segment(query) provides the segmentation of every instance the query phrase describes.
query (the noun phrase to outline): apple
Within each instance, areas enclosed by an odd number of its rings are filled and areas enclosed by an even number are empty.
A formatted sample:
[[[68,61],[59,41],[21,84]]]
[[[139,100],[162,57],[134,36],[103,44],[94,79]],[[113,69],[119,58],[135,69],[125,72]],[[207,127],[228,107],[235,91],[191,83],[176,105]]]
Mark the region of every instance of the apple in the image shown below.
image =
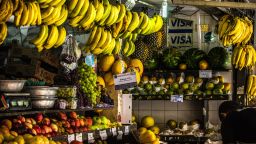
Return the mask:
[[[71,126],[74,127],[76,127],[76,121],[72,119],[72,120],[69,121]]]
[[[80,132],[78,127],[77,126],[74,130],[75,133],[79,133]]]
[[[23,123],[25,122],[25,117],[21,116],[16,117]]]
[[[45,128],[44,130],[42,127],[41,132],[41,134],[44,134],[42,135],[46,134]]]
[[[58,132],[58,126],[56,124],[52,123],[50,126],[53,132]]]
[[[67,128],[66,130],[69,134],[73,134],[74,132],[72,128]]]
[[[63,127],[68,128],[72,127],[71,126],[69,122],[67,121],[63,121],[65,120],[61,121],[63,126]]]
[[[60,119],[63,120],[67,120],[67,115],[65,113],[61,112],[58,113]]]
[[[89,117],[85,119],[85,125],[89,126],[88,127],[93,125],[93,120]]]
[[[101,124],[101,120],[100,117],[94,116],[93,119],[93,124]]]
[[[42,129],[39,127],[41,126],[35,125],[33,127],[34,131],[35,129],[37,134],[41,134],[42,133]]]
[[[88,128],[86,127],[81,127],[80,130],[81,128],[82,132],[87,132],[88,130]]]
[[[17,119],[14,119],[12,120],[14,124],[21,124],[22,123],[21,120]]]
[[[77,119],[75,121],[75,125],[78,129],[80,126],[80,121],[81,120]]]
[[[43,118],[42,123],[43,124],[48,126],[49,124],[50,126],[50,122],[51,122],[49,118]]]
[[[85,126],[85,124],[84,119],[79,119],[80,121],[80,125],[81,127]]]
[[[70,118],[77,119],[77,113],[73,111],[71,112],[70,113]]]
[[[37,122],[41,122],[43,119],[43,114],[42,113],[38,113],[36,116],[36,118],[35,118]]]
[[[9,130],[12,128],[12,121],[8,119],[3,119],[5,120],[2,120],[1,124],[6,126]]]
[[[23,124],[27,127],[25,128],[32,129],[33,127],[32,123],[26,122]]]

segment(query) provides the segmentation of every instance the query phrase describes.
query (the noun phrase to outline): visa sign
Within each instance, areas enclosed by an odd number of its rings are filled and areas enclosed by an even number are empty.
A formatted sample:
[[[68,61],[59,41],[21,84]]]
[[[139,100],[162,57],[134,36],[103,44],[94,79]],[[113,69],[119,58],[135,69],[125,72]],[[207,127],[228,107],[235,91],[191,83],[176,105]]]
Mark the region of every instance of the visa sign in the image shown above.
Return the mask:
[[[169,23],[169,38],[170,46],[179,47],[192,47],[193,45],[193,21],[176,18],[170,18]]]

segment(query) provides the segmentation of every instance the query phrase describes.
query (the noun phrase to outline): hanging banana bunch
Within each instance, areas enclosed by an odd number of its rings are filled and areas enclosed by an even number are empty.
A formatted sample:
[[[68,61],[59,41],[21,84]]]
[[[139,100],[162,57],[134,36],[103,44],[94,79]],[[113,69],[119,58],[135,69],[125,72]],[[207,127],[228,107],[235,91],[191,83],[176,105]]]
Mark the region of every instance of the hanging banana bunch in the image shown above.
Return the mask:
[[[255,54],[255,50],[253,46],[251,45],[245,45],[243,46],[239,46],[235,47],[233,52],[232,55],[232,63],[235,67],[235,68],[240,70],[246,67],[251,67],[255,65],[256,61]]]

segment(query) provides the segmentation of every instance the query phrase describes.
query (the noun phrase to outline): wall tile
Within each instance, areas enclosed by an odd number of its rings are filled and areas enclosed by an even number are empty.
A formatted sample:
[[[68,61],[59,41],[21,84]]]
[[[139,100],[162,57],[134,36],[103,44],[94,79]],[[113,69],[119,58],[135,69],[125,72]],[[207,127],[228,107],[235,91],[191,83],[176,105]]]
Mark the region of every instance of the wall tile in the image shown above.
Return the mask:
[[[139,101],[138,109],[139,108],[141,110],[151,110],[151,101],[147,100],[143,100]]]
[[[178,111],[178,122],[179,122],[183,121],[188,122],[195,119],[202,119],[202,111]]]
[[[220,126],[221,123],[219,119],[218,112],[219,111],[209,111],[209,121],[213,124],[219,124]]]
[[[156,101],[152,101],[152,110],[164,110],[165,108],[165,101],[163,100],[154,100]]]
[[[177,111],[165,111],[165,122],[166,122],[170,119],[176,120],[176,122],[178,118],[177,115]]]
[[[155,123],[165,123],[165,116],[164,118],[165,114],[164,111],[152,111],[152,116],[154,117],[155,121]]]
[[[152,112],[151,111],[141,110],[139,112],[139,123],[141,121],[142,117],[147,116],[151,116],[152,114]]]
[[[132,103],[132,109],[134,110],[138,110],[139,101],[137,100],[133,100]]]
[[[178,105],[179,104],[175,103],[169,101],[165,101],[165,110],[177,110],[178,106]]]
[[[182,103],[178,103],[178,110],[201,110],[203,105],[204,104],[200,101],[185,101]]]
[[[217,102],[218,104],[218,102],[214,100],[213,101],[209,101],[209,110],[218,110]]]
[[[161,123],[156,123],[155,125],[159,127],[160,128],[160,132],[166,129],[165,126],[165,124]]]

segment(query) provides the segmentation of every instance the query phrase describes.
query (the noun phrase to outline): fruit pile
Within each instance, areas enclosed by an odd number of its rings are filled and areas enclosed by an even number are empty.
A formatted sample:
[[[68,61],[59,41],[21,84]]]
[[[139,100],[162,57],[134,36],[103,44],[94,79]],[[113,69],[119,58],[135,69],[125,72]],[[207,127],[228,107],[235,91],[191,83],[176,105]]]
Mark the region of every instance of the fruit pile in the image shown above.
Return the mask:
[[[230,92],[230,83],[228,83],[224,82],[224,80],[223,76],[216,76],[206,81],[200,78],[196,78],[192,75],[182,76],[183,75],[177,76],[173,75],[166,78],[160,77],[162,78],[157,79],[157,77],[152,76],[154,77],[143,76],[142,79],[141,83],[139,84],[137,88],[133,88],[129,89],[123,91],[123,93],[130,93],[140,97],[137,99],[144,99],[143,95],[147,96],[146,99],[170,99],[170,95],[174,95],[178,94],[183,95],[188,95],[207,96],[216,95],[229,94]]]
[[[248,43],[251,38],[253,31],[253,26],[252,22],[248,19],[248,17],[241,18],[239,17],[235,17],[228,15],[224,15],[220,20],[218,23],[218,30],[219,37],[222,42],[223,46],[225,47],[229,46],[233,44],[242,44],[244,45]]]
[[[97,74],[95,73],[93,68],[89,66],[84,63],[83,63],[79,65],[78,69],[79,81],[78,80],[80,90],[84,93],[91,103],[93,105],[95,105],[97,102],[97,98],[100,98],[100,95],[101,93],[97,86]]]
[[[58,27],[54,25],[50,26],[50,29],[48,25],[43,25],[40,27],[40,31],[37,37],[32,40],[31,43],[32,43],[37,47],[38,51],[39,52],[40,52],[44,49],[56,48],[60,46],[65,42],[66,38],[66,31],[65,27],[61,26]]]
[[[141,61],[137,59],[131,59],[128,63],[128,64],[123,60],[120,58],[114,59],[116,58],[112,55],[104,55],[106,56],[102,56],[99,60],[98,67],[100,72],[103,72],[103,79],[101,79],[102,77],[99,78],[102,80],[104,79],[106,85],[109,86],[114,85],[114,80],[113,75],[116,74],[120,74],[126,72],[135,72],[136,74],[137,83],[141,82],[140,81],[140,78],[143,73],[144,69],[143,65]]]
[[[122,124],[114,122],[112,124],[109,119],[108,119],[104,116],[98,117],[96,116],[92,118],[90,117],[86,117],[78,115],[76,112],[70,112],[68,117],[65,112],[64,114],[63,112],[59,112],[57,117],[55,118],[51,118],[47,117],[42,114],[41,113],[37,114],[35,118],[19,116],[13,119],[5,119],[1,121],[2,126],[0,128],[0,134],[3,133],[5,137],[6,136],[18,135],[30,134],[34,136],[38,136],[53,137],[57,135],[70,134],[82,132],[86,132],[89,130],[94,130],[110,128],[118,126],[122,126],[120,125]],[[10,130],[10,133],[6,133],[9,132]]]
[[[160,133],[160,128],[155,125],[155,121],[153,117],[149,116],[144,116],[141,120],[141,126],[143,126],[138,129],[140,143],[151,143],[158,144],[160,139],[157,135]]]
[[[249,68],[255,65],[256,61],[255,57],[256,55],[256,53],[254,47],[251,45],[242,45],[244,46],[239,46],[235,47],[232,55],[232,63],[235,67],[235,68],[240,70],[246,67],[250,67]]]

